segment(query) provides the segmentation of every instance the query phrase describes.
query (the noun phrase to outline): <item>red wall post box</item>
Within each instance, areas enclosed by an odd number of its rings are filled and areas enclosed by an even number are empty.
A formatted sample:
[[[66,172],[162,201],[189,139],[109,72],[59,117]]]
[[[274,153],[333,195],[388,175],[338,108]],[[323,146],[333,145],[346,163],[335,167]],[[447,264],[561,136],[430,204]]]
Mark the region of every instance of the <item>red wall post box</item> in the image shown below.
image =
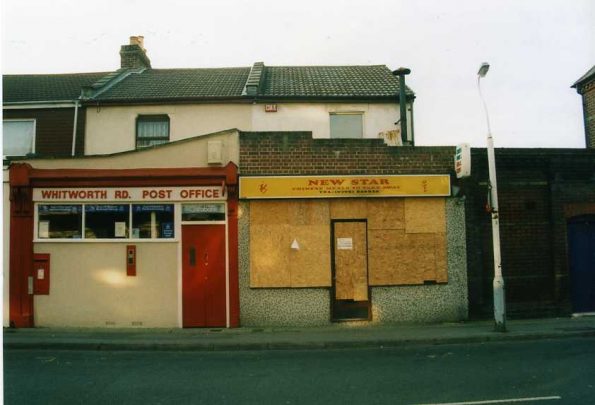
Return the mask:
[[[33,293],[36,295],[49,295],[50,285],[50,254],[34,254],[33,281]]]

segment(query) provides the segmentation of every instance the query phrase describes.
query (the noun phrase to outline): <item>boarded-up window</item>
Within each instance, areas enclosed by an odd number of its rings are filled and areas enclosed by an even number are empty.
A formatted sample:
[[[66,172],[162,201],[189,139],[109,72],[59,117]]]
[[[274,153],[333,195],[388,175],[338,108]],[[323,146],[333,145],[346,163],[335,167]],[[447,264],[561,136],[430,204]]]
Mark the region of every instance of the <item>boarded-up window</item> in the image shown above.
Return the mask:
[[[363,113],[330,113],[330,138],[363,138]]]

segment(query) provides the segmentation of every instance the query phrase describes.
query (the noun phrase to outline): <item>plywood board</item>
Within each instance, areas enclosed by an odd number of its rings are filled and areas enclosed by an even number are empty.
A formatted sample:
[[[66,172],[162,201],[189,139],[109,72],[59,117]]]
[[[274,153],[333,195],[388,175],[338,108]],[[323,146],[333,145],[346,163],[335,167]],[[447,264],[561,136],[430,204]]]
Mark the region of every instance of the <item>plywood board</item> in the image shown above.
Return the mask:
[[[367,207],[368,229],[404,229],[405,225],[404,208],[404,199],[400,198],[370,198],[367,203]]]
[[[405,206],[405,227],[406,233],[446,233],[446,227],[445,204],[445,198],[406,198],[404,202]]]
[[[324,225],[330,228],[330,221],[329,204],[328,200],[295,200],[287,201],[288,207],[288,223],[292,225]]]
[[[330,201],[330,213],[331,219],[363,219],[367,217],[367,199],[362,198],[358,199],[338,199]]]
[[[422,284],[428,275],[433,275],[435,271],[435,240],[433,234],[408,234],[398,230],[370,230],[368,235],[369,269],[369,279],[370,285],[401,285]]]
[[[288,259],[291,282],[291,287],[331,287],[330,231],[330,227],[326,225],[309,226],[303,225],[301,226],[290,226],[288,229],[289,238],[292,242],[295,238],[299,245],[299,250],[295,250],[288,248]]]
[[[334,224],[334,231],[335,243],[338,238],[352,239],[352,249],[335,249],[335,299],[340,300],[344,300],[351,299],[359,301],[364,301],[368,299],[367,262],[366,222],[339,222]]]
[[[436,281],[440,283],[444,283],[448,282],[448,273],[447,250],[447,241],[446,234],[441,233],[437,233],[435,236],[435,246],[436,268]]]
[[[287,251],[291,242],[289,239],[287,225],[258,225],[252,224],[250,228],[250,286],[255,288],[262,287],[290,287],[291,283]]]
[[[273,201],[250,201],[250,225],[268,225],[289,224],[289,208],[290,206],[287,201]]]

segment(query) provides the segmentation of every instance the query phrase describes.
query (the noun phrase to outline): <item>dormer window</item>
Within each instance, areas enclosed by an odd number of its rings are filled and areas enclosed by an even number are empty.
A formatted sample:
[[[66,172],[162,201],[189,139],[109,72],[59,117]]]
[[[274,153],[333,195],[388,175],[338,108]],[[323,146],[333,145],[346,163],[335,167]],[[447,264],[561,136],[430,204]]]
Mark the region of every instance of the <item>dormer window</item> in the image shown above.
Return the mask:
[[[136,148],[139,149],[169,142],[170,120],[168,115],[140,115],[137,117],[136,128]]]
[[[338,112],[330,114],[330,138],[354,138],[356,139],[363,138],[363,113],[359,112]]]

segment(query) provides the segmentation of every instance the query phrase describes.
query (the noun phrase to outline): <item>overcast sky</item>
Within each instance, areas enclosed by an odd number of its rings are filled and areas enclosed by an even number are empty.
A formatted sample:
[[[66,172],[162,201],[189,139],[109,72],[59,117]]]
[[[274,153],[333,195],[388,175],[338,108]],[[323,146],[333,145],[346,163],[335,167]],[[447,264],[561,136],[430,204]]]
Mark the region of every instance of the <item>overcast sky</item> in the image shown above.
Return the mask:
[[[407,83],[416,92],[415,111],[415,135],[417,145],[452,145],[466,141],[475,146],[485,146],[486,121],[477,90],[477,69],[484,60],[492,64],[489,73],[482,81],[482,89],[488,106],[496,147],[585,147],[581,97],[570,86],[595,63],[595,2],[591,0],[488,1],[402,0],[333,1],[317,0],[284,1],[280,0],[102,0],[2,0],[2,70],[4,74],[92,72],[116,70],[119,66],[119,48],[132,35],[144,35],[148,55],[154,68],[248,66],[259,60],[269,65],[343,65],[384,64],[393,70],[402,66],[412,69]]]

